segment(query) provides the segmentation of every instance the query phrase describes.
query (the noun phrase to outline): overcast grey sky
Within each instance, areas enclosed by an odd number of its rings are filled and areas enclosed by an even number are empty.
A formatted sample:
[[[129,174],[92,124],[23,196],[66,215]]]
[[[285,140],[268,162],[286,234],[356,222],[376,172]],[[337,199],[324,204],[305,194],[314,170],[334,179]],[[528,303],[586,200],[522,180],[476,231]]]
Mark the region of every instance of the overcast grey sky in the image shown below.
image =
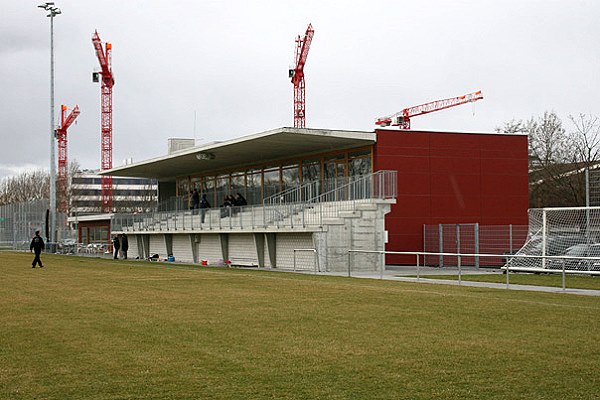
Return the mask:
[[[600,0],[535,1],[531,0],[409,1],[348,1],[136,0],[54,0],[63,13],[55,18],[56,121],[61,104],[81,106],[81,115],[69,131],[69,160],[77,160],[83,168],[100,168],[100,85],[91,83],[91,73],[99,69],[90,37],[96,28],[103,40],[113,43],[113,68],[116,81],[113,96],[113,166],[121,165],[126,157],[138,161],[166,154],[169,137],[196,137],[197,142],[224,140],[285,126],[292,126],[293,89],[287,74],[294,55],[294,40],[312,22],[315,33],[305,69],[306,81],[307,127],[372,131],[375,119],[413,105],[482,90],[485,100],[412,119],[413,129],[489,132],[509,119],[526,119],[552,109],[566,122],[568,114],[600,114]],[[50,20],[37,5],[44,1],[2,0],[0,19],[0,116],[3,146],[0,161],[0,178],[26,168],[49,168]]]

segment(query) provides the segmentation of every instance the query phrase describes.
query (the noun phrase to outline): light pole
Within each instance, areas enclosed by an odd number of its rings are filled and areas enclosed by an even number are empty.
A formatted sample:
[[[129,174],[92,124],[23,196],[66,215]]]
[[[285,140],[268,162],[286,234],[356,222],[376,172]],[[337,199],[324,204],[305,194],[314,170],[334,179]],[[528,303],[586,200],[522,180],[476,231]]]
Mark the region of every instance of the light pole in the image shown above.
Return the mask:
[[[56,174],[55,151],[55,137],[56,139],[54,116],[54,70],[53,27],[53,20],[56,15],[61,14],[61,10],[54,5],[54,2],[47,2],[37,6],[48,12],[47,18],[50,17],[50,185],[49,226],[49,235],[48,239],[50,250],[55,242],[56,218]]]

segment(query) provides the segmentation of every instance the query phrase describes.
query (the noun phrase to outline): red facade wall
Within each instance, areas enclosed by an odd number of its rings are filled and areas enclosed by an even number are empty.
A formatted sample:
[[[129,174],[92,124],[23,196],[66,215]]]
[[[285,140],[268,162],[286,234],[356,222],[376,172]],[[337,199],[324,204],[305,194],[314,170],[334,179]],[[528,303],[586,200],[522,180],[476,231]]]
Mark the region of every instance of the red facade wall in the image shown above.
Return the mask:
[[[423,249],[423,224],[438,224],[475,223],[482,225],[526,225],[528,204],[528,156],[527,137],[522,135],[460,133],[376,130],[377,140],[374,152],[374,170],[398,170],[398,193],[397,202],[386,217],[386,227],[389,241],[386,247],[387,251],[419,251]],[[386,263],[414,263],[414,257],[388,256]]]

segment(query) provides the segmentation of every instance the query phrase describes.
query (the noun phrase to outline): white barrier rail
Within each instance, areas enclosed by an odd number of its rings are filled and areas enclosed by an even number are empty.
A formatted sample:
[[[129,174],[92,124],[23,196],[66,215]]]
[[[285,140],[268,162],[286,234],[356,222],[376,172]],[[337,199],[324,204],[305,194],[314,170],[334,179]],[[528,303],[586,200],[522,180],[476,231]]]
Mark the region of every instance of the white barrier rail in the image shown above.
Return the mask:
[[[600,257],[549,256],[523,255],[489,254],[444,253],[417,251],[410,252],[406,251],[379,251],[357,250],[350,249],[348,259],[348,276],[351,277],[352,253],[369,253],[385,255],[389,254],[398,255],[414,255],[416,258],[417,280],[420,280],[420,258],[426,256],[450,256],[457,257],[458,261],[458,280],[459,286],[462,282],[462,274],[461,257],[502,257],[508,260],[506,265],[500,268],[506,273],[506,287],[509,288],[510,282],[510,272],[519,272],[557,274],[562,274],[562,290],[566,291],[566,275],[569,274],[600,276]],[[545,268],[517,267],[509,266],[513,259],[518,259],[521,258],[533,258],[538,259],[562,261],[562,267],[559,269]],[[588,270],[566,269],[567,260],[579,262],[590,262],[599,270],[586,269]],[[380,273],[382,280],[385,267],[385,263],[381,263]]]

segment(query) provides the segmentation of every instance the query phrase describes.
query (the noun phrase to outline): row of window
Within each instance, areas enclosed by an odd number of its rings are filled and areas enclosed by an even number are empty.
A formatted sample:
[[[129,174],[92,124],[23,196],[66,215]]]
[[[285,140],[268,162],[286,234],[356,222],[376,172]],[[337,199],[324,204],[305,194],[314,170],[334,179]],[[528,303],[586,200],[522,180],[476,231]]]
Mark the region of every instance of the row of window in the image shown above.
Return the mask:
[[[136,190],[137,189],[117,189],[113,188],[112,192],[113,196],[142,196],[146,198],[155,198],[157,190],[149,190],[141,188]],[[72,196],[101,196],[101,188],[92,189],[94,188],[89,188],[85,189],[72,189]]]
[[[200,192],[208,194],[209,200],[215,204],[221,204],[226,195],[240,193],[245,197],[249,204],[257,204],[262,203],[263,199],[287,189],[294,187],[306,182],[322,181],[325,186],[327,181],[331,181],[368,174],[372,172],[372,158],[371,147],[318,156],[308,159],[284,162],[277,165],[265,165],[238,171],[232,171],[224,174],[181,177],[177,181],[177,193],[180,197],[186,195],[195,188]]]
[[[80,242],[84,244],[95,243],[108,243],[110,239],[109,234],[109,226],[95,226],[89,227],[85,226],[80,228]]]
[[[157,185],[157,181],[153,179],[141,178],[125,178],[113,177],[112,180],[113,185],[127,185],[146,186]],[[72,184],[80,184],[97,185],[101,185],[102,181],[102,177],[78,177],[76,176],[71,179]]]

